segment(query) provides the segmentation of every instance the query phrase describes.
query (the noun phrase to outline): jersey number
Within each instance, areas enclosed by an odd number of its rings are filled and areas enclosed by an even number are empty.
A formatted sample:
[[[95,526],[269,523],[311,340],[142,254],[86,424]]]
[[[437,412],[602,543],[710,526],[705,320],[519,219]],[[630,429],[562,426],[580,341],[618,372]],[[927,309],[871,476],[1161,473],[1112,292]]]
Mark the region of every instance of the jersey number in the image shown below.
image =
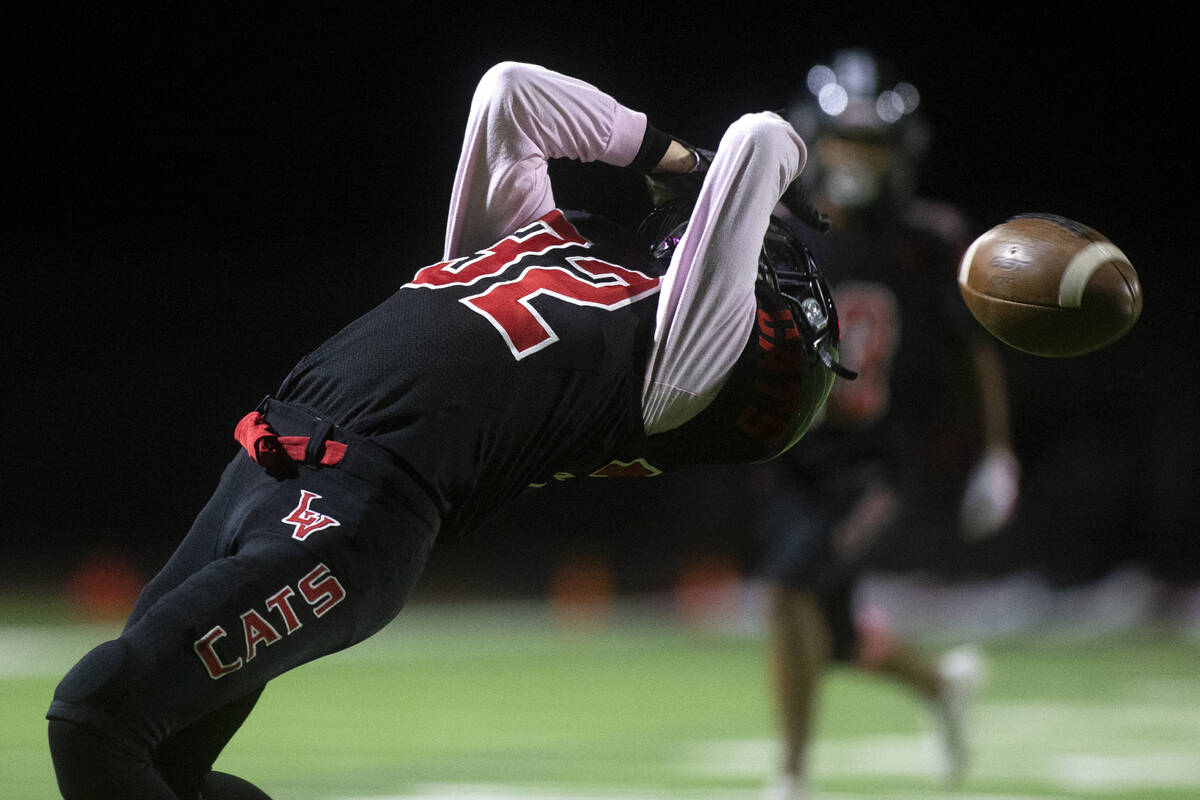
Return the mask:
[[[514,278],[492,282],[483,290],[459,301],[483,317],[500,333],[514,357],[519,360],[558,341],[558,335],[532,304],[535,298],[547,296],[576,305],[611,310],[625,306],[656,292],[660,279],[585,255],[564,258],[572,269],[561,266],[528,266]],[[462,258],[431,265],[420,270],[406,287],[436,288],[471,285],[511,272],[529,257],[568,247],[591,245],[557,210],[502,240],[490,249]]]
[[[899,344],[901,320],[898,301],[891,289],[881,283],[862,281],[844,281],[834,289],[841,334],[839,349],[845,363],[854,364],[859,377],[854,381],[836,381],[829,397],[827,411],[831,419],[854,425],[869,425],[879,420],[889,409],[893,363]]]

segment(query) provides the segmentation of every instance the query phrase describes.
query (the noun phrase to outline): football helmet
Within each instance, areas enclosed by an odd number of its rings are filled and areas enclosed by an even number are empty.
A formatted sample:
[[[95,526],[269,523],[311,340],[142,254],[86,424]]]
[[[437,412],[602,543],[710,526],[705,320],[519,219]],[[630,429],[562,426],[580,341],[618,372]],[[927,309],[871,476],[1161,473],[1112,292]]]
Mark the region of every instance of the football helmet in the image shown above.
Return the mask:
[[[813,195],[839,208],[851,210],[867,209],[909,197],[915,190],[918,163],[929,147],[929,128],[919,110],[920,94],[913,84],[896,78],[890,64],[864,48],[848,48],[835,52],[827,64],[816,64],[806,73],[804,86],[785,110],[788,120],[809,146],[809,164],[800,178]]]
[[[786,299],[808,350],[827,368],[843,379],[853,380],[858,375],[838,362],[839,327],[833,298],[810,251],[782,218],[772,215],[759,256],[757,280],[766,284]],[[648,248],[650,257],[663,262],[668,262],[686,230],[692,206],[691,201],[681,199],[652,210],[639,226],[638,235]]]

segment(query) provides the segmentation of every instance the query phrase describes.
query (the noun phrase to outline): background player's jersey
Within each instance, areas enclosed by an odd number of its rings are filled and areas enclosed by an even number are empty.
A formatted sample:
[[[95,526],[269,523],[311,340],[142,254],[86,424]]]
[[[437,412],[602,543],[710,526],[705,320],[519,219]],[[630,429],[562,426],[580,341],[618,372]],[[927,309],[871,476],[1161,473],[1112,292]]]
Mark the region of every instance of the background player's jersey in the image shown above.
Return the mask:
[[[966,476],[983,449],[982,424],[969,345],[975,330],[952,281],[965,225],[955,210],[923,201],[877,225],[873,236],[841,235],[835,230],[812,241],[812,250],[832,288],[842,325],[841,356],[860,373],[856,382],[838,382],[830,396],[823,425],[780,464],[801,480],[812,513],[832,522],[849,512],[865,489],[882,481],[900,490],[906,500],[904,516],[894,527],[913,529],[921,525],[953,526]]]

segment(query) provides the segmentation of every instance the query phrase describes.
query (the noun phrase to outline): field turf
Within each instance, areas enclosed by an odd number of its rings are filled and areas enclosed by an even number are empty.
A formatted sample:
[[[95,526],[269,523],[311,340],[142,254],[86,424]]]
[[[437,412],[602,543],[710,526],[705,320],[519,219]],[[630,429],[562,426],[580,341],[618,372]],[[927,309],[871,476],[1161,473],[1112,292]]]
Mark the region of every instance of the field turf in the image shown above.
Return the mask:
[[[757,798],[776,751],[760,627],[702,628],[639,607],[622,610],[600,624],[563,625],[541,604],[480,606],[416,605],[368,643],[287,674],[269,687],[257,709],[217,765],[253,780],[279,800],[422,798],[426,800],[614,798],[618,800]],[[967,798],[971,800],[1044,800],[1048,798],[1167,799],[1200,798],[1200,642],[1145,630],[1100,638],[991,640],[980,643],[988,674],[973,719],[975,758],[966,784],[952,791],[939,784],[935,731],[922,703],[888,682],[842,669],[825,681],[813,768],[815,799]],[[116,632],[114,625],[68,624],[6,611],[0,635],[0,797],[21,800],[56,798],[41,719],[56,681],[81,653]]]

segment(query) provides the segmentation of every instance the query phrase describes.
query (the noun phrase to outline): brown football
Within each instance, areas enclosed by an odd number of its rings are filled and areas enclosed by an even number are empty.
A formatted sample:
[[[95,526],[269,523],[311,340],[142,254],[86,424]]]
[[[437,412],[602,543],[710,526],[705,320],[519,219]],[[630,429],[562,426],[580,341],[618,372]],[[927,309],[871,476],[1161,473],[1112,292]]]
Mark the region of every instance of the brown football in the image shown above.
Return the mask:
[[[960,292],[972,314],[994,337],[1019,350],[1042,357],[1075,357],[1102,348],[1128,333],[1140,315],[1143,303],[1140,279],[1125,255],[1105,236],[1085,225],[1053,214],[1030,213],[1017,215],[985,232],[969,246],[961,262],[958,277]]]

